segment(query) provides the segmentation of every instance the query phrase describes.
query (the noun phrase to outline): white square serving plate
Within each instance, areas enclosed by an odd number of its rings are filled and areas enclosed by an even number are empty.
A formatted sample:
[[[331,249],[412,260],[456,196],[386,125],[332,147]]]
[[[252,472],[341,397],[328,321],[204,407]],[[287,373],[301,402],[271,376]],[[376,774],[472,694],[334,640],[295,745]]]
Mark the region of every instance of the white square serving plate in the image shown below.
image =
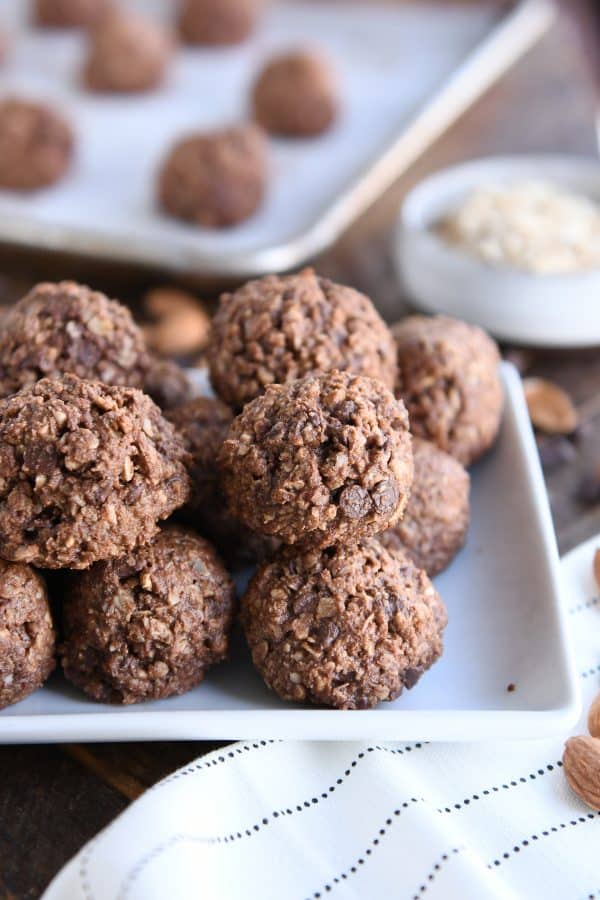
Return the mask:
[[[22,702],[0,712],[0,743],[32,742],[268,738],[320,740],[362,739],[375,740],[453,740],[539,738],[567,731],[577,720],[580,708],[578,681],[572,664],[560,580],[559,561],[545,486],[518,374],[508,363],[501,367],[507,401],[500,436],[494,450],[472,470],[472,519],[466,546],[436,584],[447,605],[449,617],[443,657],[413,688],[395,701],[367,711],[342,711],[303,707],[284,702],[268,690],[252,666],[241,635],[234,640],[230,661],[213,669],[199,687],[183,696],[131,707],[102,706],[87,699],[56,673],[46,686]]]

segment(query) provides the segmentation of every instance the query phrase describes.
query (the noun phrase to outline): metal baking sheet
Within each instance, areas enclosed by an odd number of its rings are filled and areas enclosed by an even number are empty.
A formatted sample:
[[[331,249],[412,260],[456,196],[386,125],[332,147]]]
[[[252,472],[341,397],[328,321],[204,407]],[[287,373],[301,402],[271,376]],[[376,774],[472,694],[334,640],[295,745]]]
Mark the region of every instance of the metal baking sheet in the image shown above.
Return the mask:
[[[78,32],[53,32],[31,28],[25,0],[5,0],[0,8],[0,24],[12,32],[12,53],[0,72],[0,96],[15,93],[49,100],[68,114],[77,136],[77,157],[67,177],[54,187],[25,196],[0,190],[0,242],[34,248],[43,248],[100,259],[150,265],[186,276],[238,278],[295,267],[329,246],[470,103],[544,32],[554,16],[548,0],[525,0],[512,7],[493,3],[415,3],[287,2],[272,4],[254,38],[239,47],[220,49],[180,48],[164,87],[148,95],[106,96],[87,93],[78,82],[86,38]],[[220,126],[248,115],[248,89],[261,62],[277,51],[306,44],[319,46],[332,60],[339,77],[342,111],[334,129],[318,139],[270,141],[270,184],[264,205],[250,220],[233,228],[211,232],[169,219],[156,208],[154,192],[157,167],[170,144],[186,131]],[[131,1],[131,5],[163,17],[173,0]]]

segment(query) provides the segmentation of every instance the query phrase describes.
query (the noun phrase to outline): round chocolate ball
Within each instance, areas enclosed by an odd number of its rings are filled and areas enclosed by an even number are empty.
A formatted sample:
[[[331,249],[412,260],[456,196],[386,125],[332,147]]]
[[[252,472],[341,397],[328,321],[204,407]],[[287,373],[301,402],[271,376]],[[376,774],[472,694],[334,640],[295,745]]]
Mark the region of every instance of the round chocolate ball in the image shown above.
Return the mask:
[[[42,377],[58,377],[68,372],[90,380],[99,380],[112,385],[143,386],[149,365],[148,356],[141,332],[135,324],[128,309],[119,303],[85,286],[66,281],[59,283],[40,283],[5,313],[0,332],[0,397],[4,397],[34,383]]]
[[[208,357],[212,384],[221,398],[237,411],[260,394],[271,384],[284,384],[313,373],[342,370],[381,380],[388,388],[393,388],[396,377],[396,348],[389,330],[367,297],[355,290],[318,276],[311,268],[294,275],[271,275],[249,282],[234,292],[222,295],[219,308],[214,318]]]
[[[445,607],[426,574],[401,554],[391,554],[373,538],[355,546],[338,545],[328,549],[299,552],[290,548],[259,568],[241,601],[241,619],[254,664],[269,687],[284,699],[345,709],[364,709],[397,698],[405,687],[410,689],[442,653],[442,633],[447,621]]]
[[[166,518],[189,498],[189,480],[183,462],[186,454],[181,440],[148,396],[134,389],[109,386],[68,375],[61,379],[45,379],[0,402],[0,557],[14,561],[27,562],[43,568],[85,568],[97,560],[117,557],[148,541],[158,530],[158,521]]]
[[[284,386],[273,386],[247,406],[233,422],[219,454],[223,485],[230,509],[248,528],[292,544],[299,542],[323,546],[370,536],[390,527],[404,512],[412,483],[413,461],[406,409],[381,382],[348,373],[334,372],[318,376],[312,375]]]
[[[168,411],[188,402],[193,394],[192,386],[185,370],[173,360],[156,357],[151,354],[149,360],[149,366],[143,384],[143,389],[161,409]]]
[[[230,630],[235,610],[235,593],[232,581],[210,544],[191,532],[172,526],[166,528],[142,548],[114,560],[99,562],[86,571],[72,578],[64,602],[65,639],[61,649],[61,662],[67,678],[97,701],[127,704],[181,694],[200,684],[209,668],[226,657]]]
[[[496,343],[479,327],[446,317],[410,316],[396,324],[392,330],[397,345],[398,357],[397,395],[403,399],[408,409],[412,433],[416,436],[429,440],[467,466],[474,462],[490,448],[498,435],[503,405],[503,392],[499,376],[499,353]]]
[[[262,203],[267,177],[267,149],[264,135],[256,126],[240,125],[213,132],[192,134],[177,142],[167,156],[160,170],[158,184],[158,198],[161,208],[171,216],[208,228],[221,228],[234,225],[250,217]]]
[[[458,461],[429,442],[413,438],[414,476],[411,492],[404,517],[388,530],[378,537],[388,549],[400,549],[405,551],[419,568],[424,569],[431,578],[447,567],[464,544],[469,524],[469,495],[470,481],[468,473]]]
[[[34,101],[12,97],[0,101],[0,188],[21,191],[28,191],[50,186],[60,180],[69,167],[73,154],[74,140],[70,126],[61,115],[49,106]]]
[[[103,294],[75,282],[40,283],[4,314],[0,331],[0,398],[6,397],[44,377],[60,377],[65,374],[73,374],[88,380],[143,389],[162,407],[167,408],[184,402],[190,395],[190,384],[184,371],[174,362],[158,359],[147,350],[142,332],[134,322],[128,309],[116,300],[110,300]]]
[[[192,486],[191,496],[184,509],[191,515],[202,516],[221,504],[217,463],[217,456],[233,418],[231,410],[217,399],[206,397],[198,397],[168,412],[168,417],[182,437],[188,453],[188,469]]]
[[[245,40],[253,30],[264,5],[264,0],[184,0],[179,17],[179,28],[182,39],[188,44],[209,45],[226,45],[239,43]]]
[[[318,54],[310,51],[299,51],[279,56],[268,63],[258,76],[252,92],[252,101],[255,120],[268,132],[276,135],[292,137],[309,137],[323,133],[330,127],[336,116],[338,105],[337,91],[332,71],[327,61]]]
[[[0,709],[21,700],[43,685],[54,668],[55,662],[55,635],[52,622],[45,583],[42,577],[27,565],[0,560]]]
[[[151,90],[162,82],[172,55],[173,47],[172,37],[164,27],[146,18],[133,13],[119,10],[106,14],[90,33],[87,59],[84,68],[84,80],[88,87],[95,91],[118,92],[139,92]]]
[[[35,0],[34,13],[34,20],[37,25],[44,27],[62,28],[81,27],[87,27],[97,23],[110,7],[110,0]]]

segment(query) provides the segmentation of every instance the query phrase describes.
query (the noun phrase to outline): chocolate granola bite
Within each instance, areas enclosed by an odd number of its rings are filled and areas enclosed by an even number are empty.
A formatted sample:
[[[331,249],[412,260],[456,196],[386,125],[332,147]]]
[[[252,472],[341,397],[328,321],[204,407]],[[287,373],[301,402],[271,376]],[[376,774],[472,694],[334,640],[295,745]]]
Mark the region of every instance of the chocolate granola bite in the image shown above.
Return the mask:
[[[0,188],[21,191],[28,191],[50,186],[59,180],[65,173],[72,159],[74,142],[73,135],[70,127],[60,114],[45,104],[15,97],[0,100]]]
[[[171,410],[189,401],[192,395],[192,386],[184,369],[174,361],[150,355],[149,367],[144,380],[143,389],[163,411]]]
[[[398,370],[397,395],[403,399],[408,409],[412,434],[429,440],[468,467],[488,450],[496,439],[500,424],[503,404],[503,394],[498,368],[500,358],[496,343],[479,327],[445,317],[410,316],[396,324],[392,330],[398,349]]]
[[[185,451],[181,440],[148,396],[134,389],[113,387],[68,375],[61,379],[45,379],[0,402],[0,558],[31,563],[42,568],[86,568],[95,561],[119,556],[148,541],[158,530],[158,521],[166,518],[189,498],[189,481],[184,465]]]
[[[115,9],[105,16],[90,33],[88,55],[84,68],[84,80],[88,87],[95,91],[118,92],[138,92],[151,90],[162,82],[172,55],[173,47],[172,37],[164,27],[140,15]]]
[[[390,527],[404,513],[413,477],[413,461],[406,409],[381,382],[348,373],[335,372],[311,376],[284,386],[270,386],[265,394],[248,404],[233,422],[219,454],[223,486],[231,512],[252,530],[279,537],[286,544],[302,543],[324,546],[340,541],[354,542]]]
[[[442,653],[442,634],[447,620],[445,608],[426,574],[400,554],[391,554],[377,541],[372,539],[352,548],[340,545],[324,550],[296,551],[289,549],[258,569],[242,599],[241,619],[254,663],[267,685],[285,700],[312,703],[343,709],[366,709],[399,696],[404,687],[411,688]]]
[[[171,526],[164,529],[150,542],[136,551],[114,560],[96,563],[91,569],[72,578],[64,603],[65,639],[60,651],[62,665],[67,678],[97,701],[127,704],[182,694],[200,684],[209,668],[226,657],[230,630],[235,610],[235,593],[233,583],[211,545],[190,531]]]
[[[142,332],[134,322],[128,309],[116,300],[110,300],[103,294],[73,282],[40,283],[3,315],[0,333],[0,398],[8,396],[44,377],[59,377],[65,374],[74,374],[81,378],[142,389],[151,396],[161,408],[170,408],[190,399],[191,388],[187,375],[175,362],[161,359],[148,352]]]
[[[174,217],[208,228],[218,228],[232,226],[250,217],[262,202],[266,184],[267,150],[264,135],[255,125],[240,125],[213,132],[192,134],[179,141],[168,154],[159,173],[158,188],[158,201],[164,211]]]
[[[387,327],[368,298],[355,290],[318,276],[311,268],[297,274],[283,276],[271,275],[249,282],[234,292],[222,295],[219,308],[214,318],[208,357],[212,384],[221,398],[238,411],[248,402],[263,393],[268,385],[288,383],[311,373],[343,370],[381,380],[386,386],[393,388],[396,377],[396,353],[394,341]]]
[[[264,5],[264,0],[184,0],[179,17],[179,28],[182,39],[188,44],[209,45],[226,45],[239,43],[245,40],[253,30]]]
[[[330,127],[336,116],[338,104],[337,92],[332,71],[327,61],[318,54],[310,51],[299,51],[280,56],[270,61],[258,76],[252,92],[252,102],[256,121],[267,131],[275,135],[295,137],[307,137],[321,134]]]
[[[404,517],[389,530],[380,535],[379,539],[389,549],[400,549],[405,551],[419,568],[424,569],[431,578],[446,568],[464,544],[469,523],[469,475],[458,461],[429,442],[413,438],[414,476],[411,492]]]
[[[183,405],[170,411],[167,416],[182,437],[188,452],[188,469],[192,486],[192,491],[186,509],[190,514],[200,515],[222,504],[220,496],[217,456],[233,418],[231,410],[219,400],[207,397],[197,397]]]
[[[167,416],[181,436],[188,454],[187,463],[192,489],[190,500],[179,513],[186,521],[215,543],[221,553],[229,564],[236,566],[268,558],[280,545],[274,538],[264,537],[247,529],[229,512],[220,485],[217,457],[233,417],[231,410],[219,400],[207,397],[198,397],[168,412]]]
[[[0,560],[0,709],[21,700],[43,685],[54,668],[55,638],[45,583],[42,577],[27,565]]]
[[[86,27],[96,24],[109,8],[109,0],[36,0],[34,8],[34,20],[37,25],[44,27],[62,28],[81,27]]]
[[[150,365],[150,361],[141,332],[134,322],[128,309],[121,304],[85,286],[66,281],[39,284],[5,314],[0,331],[0,397],[5,397],[45,377],[58,377],[68,372],[89,380],[99,380],[111,385],[144,386]]]

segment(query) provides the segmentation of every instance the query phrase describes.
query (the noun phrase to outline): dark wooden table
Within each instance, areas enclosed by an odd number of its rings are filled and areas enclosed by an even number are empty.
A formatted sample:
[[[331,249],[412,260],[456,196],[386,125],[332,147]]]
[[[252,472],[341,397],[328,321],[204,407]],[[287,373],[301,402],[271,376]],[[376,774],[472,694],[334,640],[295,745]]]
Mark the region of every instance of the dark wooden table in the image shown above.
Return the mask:
[[[391,229],[399,201],[411,185],[434,169],[474,156],[510,152],[558,151],[590,155],[596,152],[592,121],[593,97],[580,52],[566,24],[561,23],[438,142],[317,264],[320,271],[370,294],[389,319],[398,318],[404,310],[390,262],[389,245]],[[54,874],[81,846],[151,784],[176,767],[212,749],[211,743],[175,743],[0,747],[0,896],[4,898],[37,898]],[[518,353],[518,360],[534,373],[546,375],[569,389],[580,411],[582,424],[575,439],[552,455],[560,457],[547,471],[547,480],[560,547],[563,551],[600,530],[600,503],[581,498],[581,485],[600,465],[600,351],[571,353]],[[0,292],[17,295],[29,284],[47,274],[47,263],[40,258],[16,258],[11,254],[0,257]],[[110,285],[116,296],[135,296],[149,276],[127,273]],[[105,272],[93,281],[100,287],[116,278]],[[74,276],[73,271],[60,271],[60,277]]]

